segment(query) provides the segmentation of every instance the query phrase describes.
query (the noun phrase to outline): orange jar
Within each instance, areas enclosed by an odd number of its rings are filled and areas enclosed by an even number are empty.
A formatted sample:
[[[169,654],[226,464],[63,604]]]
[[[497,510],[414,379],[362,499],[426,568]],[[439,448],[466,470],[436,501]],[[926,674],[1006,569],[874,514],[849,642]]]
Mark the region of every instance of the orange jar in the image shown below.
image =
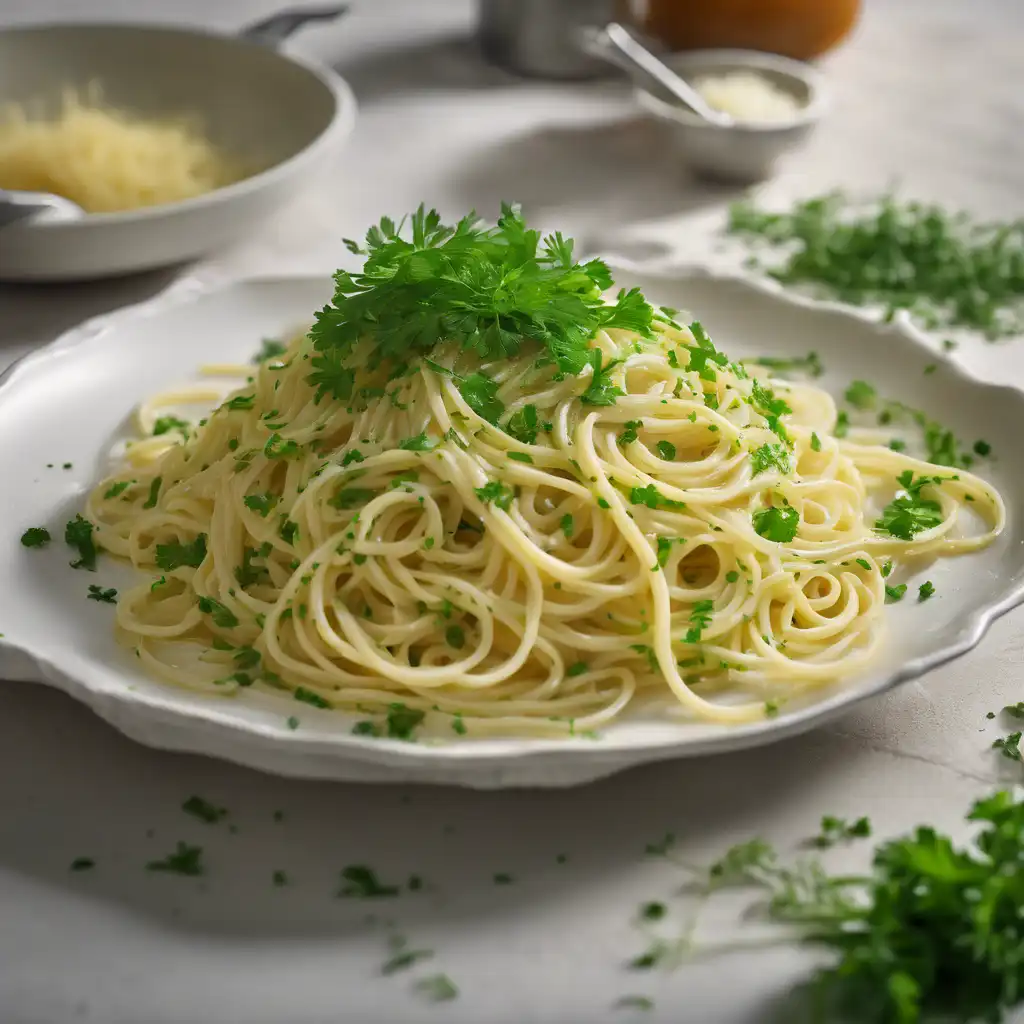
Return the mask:
[[[861,0],[647,0],[646,29],[672,49],[733,48],[765,51],[809,61],[832,48],[847,36],[855,24]]]

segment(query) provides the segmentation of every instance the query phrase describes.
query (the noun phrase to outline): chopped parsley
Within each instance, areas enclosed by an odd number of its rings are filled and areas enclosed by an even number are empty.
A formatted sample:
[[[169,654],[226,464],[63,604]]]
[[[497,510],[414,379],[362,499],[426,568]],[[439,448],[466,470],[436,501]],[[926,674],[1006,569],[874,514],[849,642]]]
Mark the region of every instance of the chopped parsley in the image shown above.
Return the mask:
[[[618,442],[621,447],[638,441],[638,430],[643,427],[643,420],[630,420],[625,423],[625,428],[622,434],[619,435]]]
[[[163,435],[172,431],[176,431],[180,433],[187,439],[192,425],[187,421],[174,416],[164,416],[156,419],[152,432],[153,436],[158,436]]]
[[[618,364],[617,360],[602,366],[602,355],[600,349],[590,349],[588,360],[593,369],[593,374],[586,389],[580,397],[582,403],[595,406],[606,406],[613,405],[617,397],[623,396],[624,392],[611,380],[611,372]]]
[[[193,795],[183,802],[181,810],[207,824],[216,824],[225,818],[229,812],[224,808],[217,806],[197,795]]]
[[[424,432],[412,437],[401,440],[398,445],[399,449],[409,451],[431,451],[434,445]]]
[[[893,602],[899,602],[904,596],[907,589],[907,584],[903,583],[895,586],[885,585],[885,591],[886,599]]]
[[[534,461],[531,455],[523,452],[512,451],[508,453],[508,459],[515,461],[532,464]]]
[[[765,508],[754,512],[752,518],[752,522],[755,532],[769,541],[780,543],[786,543],[792,541],[796,535],[800,520],[797,509],[787,506]]]
[[[676,457],[677,451],[676,447],[673,443],[666,440],[659,440],[655,446],[660,457],[666,461],[674,461]]]
[[[862,410],[873,409],[877,401],[877,391],[872,385],[862,380],[854,380],[843,394],[847,402],[855,408]]]
[[[346,467],[351,464],[356,463],[360,463],[364,461],[364,457],[359,449],[354,448],[345,453],[341,463],[342,467]]]
[[[72,568],[83,568],[91,571],[95,571],[98,550],[93,539],[93,525],[79,514],[65,525],[65,540],[68,545],[78,551],[79,556],[78,560],[71,563]]]
[[[839,842],[855,839],[869,837],[871,833],[871,826],[868,817],[860,817],[852,822],[830,815],[822,816],[819,834],[811,841],[814,846],[824,849],[832,846]]]
[[[376,496],[377,492],[369,489],[352,487],[340,489],[328,502],[331,506],[342,510],[360,507],[366,504]]]
[[[389,975],[409,968],[420,962],[433,956],[432,950],[402,950],[394,955],[381,966],[381,974]]]
[[[918,597],[919,601],[924,601],[933,596],[935,592],[935,588],[931,581],[926,581],[920,585],[918,591]]]
[[[150,871],[176,874],[193,877],[200,876],[205,873],[205,868],[202,860],[203,852],[202,848],[179,841],[174,852],[161,860],[150,861],[145,868]]]
[[[328,709],[332,707],[331,703],[314,691],[302,686],[298,686],[293,692],[293,698],[298,701],[305,703],[317,708]]]
[[[810,446],[813,451],[820,452],[822,448],[821,440],[815,432],[812,432],[810,442]]]
[[[899,482],[906,493],[897,497],[885,507],[881,517],[875,521],[875,529],[903,540],[911,540],[917,534],[941,525],[942,521],[942,512],[940,504],[936,500],[921,498],[921,492],[925,485],[938,482],[937,478],[921,477],[914,481],[912,471],[908,470],[900,475]]]
[[[88,599],[103,603],[116,604],[117,590],[113,588],[106,588],[96,585],[89,585],[87,595]]]
[[[278,503],[279,499],[276,495],[269,493],[246,495],[243,499],[243,504],[249,509],[258,513],[262,518],[266,518]]]
[[[446,974],[438,974],[418,980],[415,989],[433,1002],[449,1001],[458,997],[459,991],[454,982]]]
[[[43,527],[30,527],[21,535],[21,544],[28,548],[41,548],[47,545],[51,540],[51,536],[48,530]]]
[[[632,504],[642,505],[655,510],[660,507],[670,509],[680,509],[685,508],[685,503],[666,498],[657,489],[654,484],[649,484],[642,488],[634,486],[630,492],[630,500]]]
[[[112,484],[106,491],[103,496],[104,500],[109,500],[117,497],[123,493],[135,481],[119,481]]]
[[[575,677],[583,674],[588,671],[588,667],[586,663],[582,661],[577,661],[569,666],[566,671],[566,675],[569,677]]]
[[[791,470],[789,454],[787,448],[782,443],[774,444],[767,443],[751,452],[750,456],[754,476],[770,470],[775,470],[782,474],[788,474]]]
[[[274,339],[262,339],[261,347],[258,351],[252,358],[252,363],[257,364],[269,361],[283,355],[287,350],[287,346],[278,340]]]
[[[691,625],[684,637],[684,642],[692,644],[700,643],[703,631],[709,624],[713,615],[714,603],[712,599],[703,599],[694,603],[689,619]]]
[[[92,858],[86,857],[78,857],[73,860],[69,866],[69,870],[73,872],[78,872],[92,870],[95,866],[95,862]]]
[[[479,500],[485,504],[493,503],[500,509],[507,512],[510,508],[514,497],[513,491],[499,481],[489,481],[485,486],[474,488],[474,492]]]
[[[343,884],[337,896],[344,898],[357,898],[362,899],[396,897],[400,894],[400,886],[383,884],[373,869],[365,865],[351,865],[344,868],[340,873]]]
[[[529,404],[513,414],[506,423],[505,431],[521,443],[533,445],[536,441],[539,420],[536,406]]]
[[[215,625],[229,629],[238,626],[239,621],[236,615],[227,607],[214,599],[207,596],[199,597],[198,606],[201,612],[210,615]]]
[[[155,562],[158,568],[165,572],[169,572],[184,566],[198,568],[204,560],[207,550],[207,538],[205,534],[200,534],[191,542],[187,543],[173,542],[166,544],[157,544],[155,548]]]
[[[994,741],[993,746],[994,749],[999,749],[1003,756],[1014,761],[1021,762],[1024,758],[1020,749],[1020,744],[1022,737],[1022,731],[1017,731]],[[1024,851],[1022,851],[1022,858],[1024,858]]]
[[[448,645],[458,650],[462,649],[465,645],[465,637],[463,629],[459,626],[454,624],[448,626],[445,631],[445,637]]]
[[[564,536],[568,539],[572,537],[574,529],[574,517],[570,514],[564,514],[560,521],[560,528]]]
[[[143,505],[143,509],[150,509],[156,507],[162,483],[162,478],[158,476],[152,480],[149,489],[147,498]]]
[[[411,708],[400,702],[394,702],[389,704],[385,719],[388,738],[404,740],[412,740],[415,729],[422,723],[425,717],[425,712],[418,709]]]

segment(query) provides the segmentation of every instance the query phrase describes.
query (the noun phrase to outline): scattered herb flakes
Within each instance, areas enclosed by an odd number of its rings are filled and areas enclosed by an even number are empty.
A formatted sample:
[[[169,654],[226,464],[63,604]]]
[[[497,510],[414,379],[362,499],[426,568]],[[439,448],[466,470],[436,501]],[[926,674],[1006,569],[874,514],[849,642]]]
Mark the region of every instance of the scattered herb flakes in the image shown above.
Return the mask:
[[[494,873],[492,880],[494,885],[508,885],[512,884],[514,880],[512,875],[502,872]]]
[[[216,824],[225,818],[229,812],[224,808],[219,807],[197,795],[193,795],[183,802],[181,809],[186,813],[205,823]]]
[[[877,401],[877,391],[871,384],[862,380],[855,380],[848,387],[844,395],[845,400],[853,407],[862,410],[874,408]]]
[[[174,416],[169,415],[157,418],[154,424],[152,434],[154,436],[160,436],[174,431],[179,433],[187,440],[192,426],[189,422]]]
[[[799,512],[791,506],[774,506],[753,512],[752,521],[755,532],[768,540],[780,543],[786,543],[792,541],[796,535],[800,520]]]
[[[272,882],[275,887],[283,887],[287,885],[289,881],[286,871],[279,869],[273,871],[272,876]]]
[[[489,481],[485,486],[474,488],[474,492],[479,500],[486,505],[492,502],[500,509],[507,512],[510,508],[514,497],[513,491],[499,481]]]
[[[69,871],[75,872],[79,872],[91,870],[95,868],[95,860],[89,857],[77,857],[69,864]]]
[[[402,950],[386,961],[381,968],[381,974],[390,975],[410,968],[424,960],[432,958],[434,954],[429,950]]]
[[[798,202],[789,213],[771,213],[743,201],[731,207],[728,231],[742,236],[763,239],[783,253],[780,264],[766,271],[782,283],[822,287],[842,301],[860,305],[877,303],[886,307],[889,318],[899,309],[906,309],[930,328],[960,326],[976,330],[993,339],[1021,332],[1020,304],[1024,294],[1024,229],[1020,222],[980,223],[962,213],[951,213],[940,206],[883,196],[867,204],[853,202],[839,191]]]
[[[445,974],[438,974],[418,980],[416,984],[417,991],[433,1002],[441,1002],[453,1000],[458,997],[459,991],[454,982]]]
[[[992,745],[994,749],[999,749],[1003,756],[1011,760],[1019,762],[1023,760],[1022,753],[1020,749],[1020,743],[1022,736],[1022,731],[1017,731],[1006,736],[995,740]]]
[[[117,590],[114,588],[106,588],[96,585],[89,585],[87,598],[102,603],[117,604]]]
[[[867,817],[860,817],[852,822],[830,815],[822,816],[819,834],[811,840],[811,845],[824,850],[840,842],[858,838],[866,838],[872,834],[870,822]]]
[[[662,839],[653,843],[648,843],[645,848],[645,852],[649,855],[654,856],[666,856],[670,850],[674,847],[676,840],[673,833],[667,833]]]
[[[105,492],[103,496],[104,500],[110,500],[119,496],[132,485],[135,481],[119,481],[112,484]]]
[[[400,887],[382,883],[373,869],[365,865],[351,865],[344,868],[340,873],[343,884],[337,895],[342,898],[356,898],[363,899],[397,897],[400,893]]]
[[[253,356],[251,362],[257,364],[266,362],[276,358],[284,354],[287,350],[287,346],[277,339],[263,339],[261,343],[261,347]]]
[[[671,442],[666,440],[659,440],[655,446],[660,458],[666,461],[675,461],[677,452],[676,446]]]
[[[42,548],[51,542],[51,536],[48,530],[43,527],[30,527],[21,535],[21,544],[28,548]]]
[[[298,686],[293,692],[293,699],[321,709],[329,709],[333,706],[331,702],[321,696],[316,692],[304,686]]]
[[[885,507],[881,517],[875,521],[875,529],[904,540],[912,540],[915,535],[942,524],[942,513],[940,504],[932,499],[923,498],[921,494],[923,487],[929,484],[939,482],[937,478],[923,477],[914,480],[910,470],[900,475],[899,481],[906,493],[898,496]]]
[[[888,585],[885,586],[886,601],[896,602],[901,601],[907,590],[907,584],[903,583],[894,586]]]
[[[425,717],[425,712],[418,709],[411,708],[400,702],[394,702],[388,705],[385,723],[388,737],[403,740],[414,740],[414,731],[421,724]]]
[[[223,604],[207,596],[201,596],[198,601],[199,610],[203,613],[210,615],[215,625],[228,629],[236,627],[240,624],[237,616]]]
[[[570,514],[564,514],[560,521],[560,528],[566,539],[571,539],[574,529],[574,517]]]
[[[293,716],[289,716],[286,722],[288,728],[293,731],[297,729],[300,725],[300,721],[297,717]]]
[[[788,450],[784,444],[774,444],[766,443],[751,452],[750,457],[754,476],[772,470],[776,471],[783,475],[791,472],[791,464]]]
[[[451,647],[457,650],[461,650],[465,645],[465,637],[464,630],[458,625],[453,624],[446,627],[445,634],[446,643]]]
[[[613,1009],[620,1009],[648,1011],[653,1009],[655,1005],[653,1000],[648,997],[640,995],[626,995],[619,998],[613,1005]]]
[[[146,869],[150,871],[176,874],[195,877],[205,874],[205,867],[202,860],[203,854],[202,847],[190,845],[179,840],[175,851],[162,860],[152,861],[146,865]]]
[[[98,550],[93,539],[93,525],[79,514],[72,520],[67,523],[65,530],[65,540],[68,545],[78,551],[79,556],[78,560],[70,563],[72,568],[83,568],[91,571],[95,571]]]
[[[653,901],[645,903],[641,907],[639,913],[640,918],[645,921],[655,921],[663,919],[666,916],[667,908],[665,904],[660,902]]]
[[[177,541],[166,544],[157,544],[155,548],[155,561],[158,568],[165,572],[170,572],[181,567],[199,568],[206,555],[207,549],[207,536],[201,533],[192,541],[185,544]]]
[[[1024,719],[1024,701],[1020,701],[1015,704],[1007,705],[1002,708],[1003,712],[1011,717],[1019,719]],[[989,717],[995,717],[994,714],[990,714]]]
[[[143,505],[143,509],[148,509],[155,508],[157,504],[160,490],[162,485],[162,477],[158,476],[151,481],[147,498]]]
[[[821,440],[815,432],[812,432],[810,442],[810,446],[813,451],[820,452],[822,448]]]
[[[918,597],[919,601],[924,601],[933,596],[935,592],[935,588],[931,581],[926,581],[918,587]]]

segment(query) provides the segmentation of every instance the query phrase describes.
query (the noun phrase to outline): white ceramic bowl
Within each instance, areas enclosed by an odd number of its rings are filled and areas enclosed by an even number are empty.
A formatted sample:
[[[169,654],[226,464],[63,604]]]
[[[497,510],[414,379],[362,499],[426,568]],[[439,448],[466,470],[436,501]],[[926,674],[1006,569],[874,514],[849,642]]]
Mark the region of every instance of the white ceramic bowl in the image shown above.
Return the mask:
[[[742,122],[726,127],[711,125],[664,94],[637,89],[635,95],[640,105],[666,125],[676,147],[693,172],[702,177],[738,183],[751,183],[769,176],[777,159],[803,142],[827,108],[828,99],[822,76],[809,65],[777,55],[752,51],[722,49],[683,52],[664,57],[664,62],[687,81],[699,75],[722,75],[739,71],[754,72],[795,97],[800,107],[792,119],[768,123]]]
[[[105,103],[148,117],[195,115],[213,144],[260,171],[239,181],[193,199],[126,212],[90,214],[76,221],[54,221],[38,215],[7,227],[0,234],[0,280],[47,281],[93,278],[154,268],[188,260],[231,243],[268,217],[328,168],[354,126],[356,103],[348,85],[332,71],[245,39],[157,26],[83,24],[17,28],[0,31],[0,103],[59,99],[62,89],[100,84]]]

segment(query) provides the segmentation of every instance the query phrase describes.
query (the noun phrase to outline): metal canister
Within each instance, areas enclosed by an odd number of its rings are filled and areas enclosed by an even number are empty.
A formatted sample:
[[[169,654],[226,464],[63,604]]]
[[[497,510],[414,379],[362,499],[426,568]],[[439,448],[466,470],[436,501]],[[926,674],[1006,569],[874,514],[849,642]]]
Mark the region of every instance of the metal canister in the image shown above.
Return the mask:
[[[583,52],[577,40],[577,32],[582,26],[602,25],[615,20],[629,20],[629,0],[479,0],[479,39],[484,54],[490,61],[518,74],[534,77],[562,79],[579,79],[602,76],[612,73],[608,64]]]

